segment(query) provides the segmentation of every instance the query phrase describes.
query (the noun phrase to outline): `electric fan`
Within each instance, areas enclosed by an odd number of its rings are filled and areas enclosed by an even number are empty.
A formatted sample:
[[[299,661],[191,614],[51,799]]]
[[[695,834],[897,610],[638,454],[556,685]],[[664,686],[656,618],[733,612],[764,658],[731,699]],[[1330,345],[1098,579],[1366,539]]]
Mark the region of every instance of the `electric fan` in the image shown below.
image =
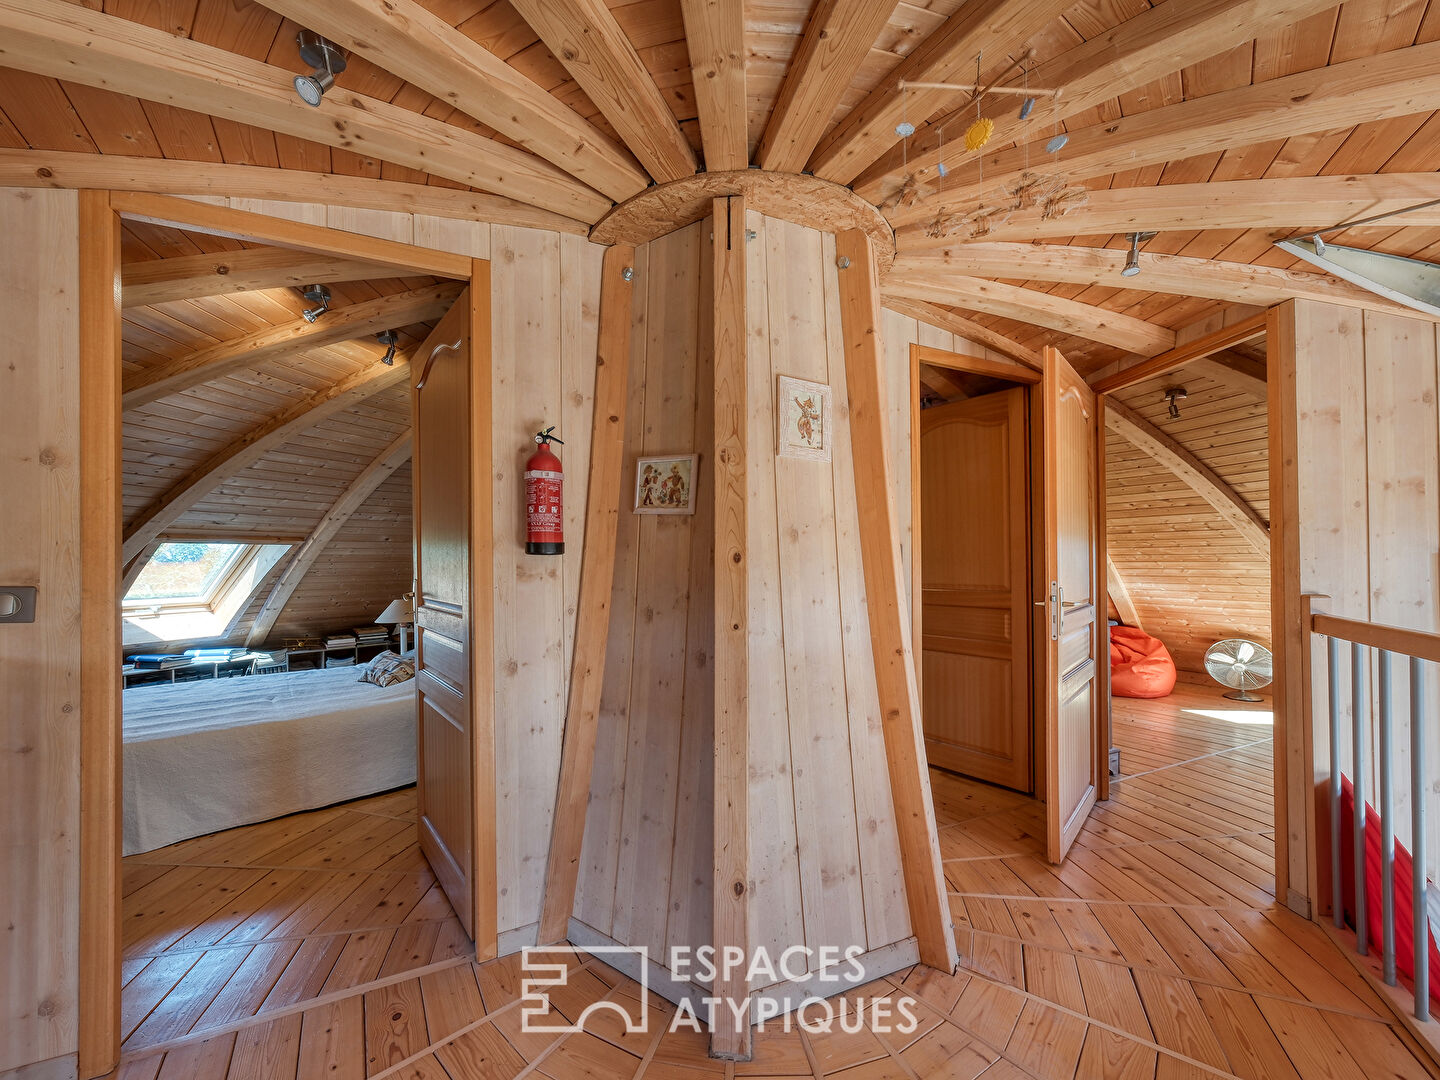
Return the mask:
[[[1272,653],[1264,646],[1245,639],[1225,639],[1215,643],[1207,649],[1204,659],[1207,672],[1217,681],[1233,691],[1222,695],[1228,699],[1246,702],[1259,702],[1264,699],[1248,692],[1269,685],[1273,677]]]

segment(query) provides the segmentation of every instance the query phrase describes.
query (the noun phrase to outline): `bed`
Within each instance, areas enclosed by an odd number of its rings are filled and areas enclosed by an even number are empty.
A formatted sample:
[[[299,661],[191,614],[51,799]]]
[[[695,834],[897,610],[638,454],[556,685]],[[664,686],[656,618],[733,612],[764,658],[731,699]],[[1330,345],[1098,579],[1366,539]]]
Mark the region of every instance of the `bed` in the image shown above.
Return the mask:
[[[124,854],[149,851],[185,839],[380,792],[416,781],[416,736],[414,679],[386,687],[358,682],[360,668],[344,668],[144,686],[126,690],[123,696],[124,768]]]

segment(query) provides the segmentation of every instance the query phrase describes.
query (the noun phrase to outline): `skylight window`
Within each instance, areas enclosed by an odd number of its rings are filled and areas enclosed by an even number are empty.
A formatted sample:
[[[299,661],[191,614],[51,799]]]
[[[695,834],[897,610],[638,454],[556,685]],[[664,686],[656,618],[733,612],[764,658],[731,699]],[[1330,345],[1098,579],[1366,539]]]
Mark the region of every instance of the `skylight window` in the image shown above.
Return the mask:
[[[231,572],[246,553],[252,550],[252,545],[234,543],[168,542],[161,545],[138,576],[125,598],[126,604],[197,605],[209,605]]]

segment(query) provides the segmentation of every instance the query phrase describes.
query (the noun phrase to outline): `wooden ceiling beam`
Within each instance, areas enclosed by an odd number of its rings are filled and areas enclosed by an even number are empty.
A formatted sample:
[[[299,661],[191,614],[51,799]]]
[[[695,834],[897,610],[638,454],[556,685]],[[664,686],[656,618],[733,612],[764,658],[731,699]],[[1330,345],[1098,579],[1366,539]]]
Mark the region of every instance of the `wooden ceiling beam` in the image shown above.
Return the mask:
[[[896,232],[897,249],[904,254],[965,244],[1109,235],[1148,231],[1279,229],[1288,231],[1327,227],[1375,214],[1397,211],[1440,198],[1440,173],[1397,173],[1393,174],[1300,177],[1090,190],[1086,204],[1047,220],[1041,207],[1016,212],[1007,222],[993,226],[987,234],[972,241],[963,236],[928,236],[923,225],[909,225]],[[1440,227],[1440,207],[1428,207],[1391,220],[1381,227]]]
[[[471,221],[501,223],[587,236],[588,223],[499,196],[430,185],[301,170],[65,151],[0,149],[0,186],[106,190],[298,202],[418,214]]]
[[[620,203],[648,186],[649,178],[630,153],[527,76],[413,0],[387,0],[382,4],[360,0],[266,0],[264,5],[327,37],[479,121]]]
[[[1014,359],[1040,371],[1043,363],[1040,353],[1030,349],[938,304],[887,293],[882,292],[883,305],[890,310],[960,336],[970,341]]]
[[[1114,602],[1121,621],[1126,625],[1144,630],[1127,584],[1115,565],[1108,552],[1106,557],[1107,573],[1107,584],[1110,598]]]
[[[991,64],[1018,51],[1029,38],[1073,5],[1073,0],[970,0],[910,53],[846,118],[823,138],[807,165],[816,176],[847,185],[880,155],[900,140],[894,128],[903,120],[919,122],[961,99],[959,92],[945,90],[913,90],[902,92],[897,85],[900,80],[923,82],[974,82],[977,53],[992,58]]]
[[[125,530],[121,558],[129,561],[162,535],[180,516],[230,479],[304,430],[386,389],[409,382],[409,362],[399,359],[392,367],[376,362],[280,412],[216,453],[174,484]]]
[[[1057,123],[1090,111],[1125,94],[1275,30],[1286,27],[1315,12],[1334,6],[1330,0],[1166,0],[1037,66],[1028,77],[1031,86],[1064,89],[1058,101],[1042,101],[1025,121],[1018,120],[1018,108],[1010,109],[1012,99],[989,99],[984,103],[997,123],[996,145],[1028,139],[1043,131],[1047,139]],[[886,198],[903,170],[925,183],[935,180],[940,160],[953,170],[971,156],[951,126],[965,118],[958,109],[939,118],[913,135],[903,159],[900,147],[894,148],[857,179],[855,189],[874,203]],[[950,125],[950,144],[943,143],[941,131]]]
[[[1440,42],[1431,42],[1352,60],[1144,111],[1070,132],[1059,168],[1073,183],[1106,174],[1313,132],[1346,128],[1363,123],[1440,109]],[[948,183],[943,197],[925,198],[888,214],[897,227],[972,207],[975,201],[1015,181],[1032,163],[1030,157],[1044,154],[1038,145],[1018,146],[987,155],[983,167],[984,183]]]
[[[1099,379],[1091,385],[1096,393],[1108,394],[1173,371],[1190,363],[1266,333],[1266,312],[1261,312],[1152,356],[1148,359],[1121,369]]]
[[[1426,317],[1419,312],[1327,274],[1174,255],[1142,252],[1139,257],[1140,273],[1128,279],[1120,274],[1127,260],[1128,250],[1051,244],[997,243],[961,243],[933,252],[898,256],[891,271],[912,277],[961,275],[1101,286],[1203,298],[1266,307],[1295,297],[1422,318]]]
[[[695,154],[653,78],[604,0],[512,0],[514,7],[568,71],[655,180],[662,183],[691,175],[698,169]]]
[[[805,167],[851,81],[895,9],[894,0],[819,0],[810,16],[799,45],[791,61],[772,112],[756,151],[756,162],[762,170],[799,173]]]
[[[1059,296],[979,278],[958,275],[900,274],[892,272],[885,280],[885,294],[983,312],[1051,329],[1147,356],[1166,351],[1174,346],[1175,338],[1172,331],[1152,323]]]
[[[289,249],[386,264],[396,270],[467,281],[473,269],[470,257],[295,221],[274,218],[267,215],[175,197],[138,192],[116,191],[110,194],[111,208],[125,218],[176,227],[185,230]]]
[[[341,528],[366,501],[375,489],[411,458],[413,445],[412,432],[408,430],[393,441],[351,482],[292,556],[266,598],[247,635],[245,648],[254,648],[265,641],[282,611],[317,558],[327,547]]]
[[[593,223],[608,210],[612,201],[535,155],[405,108],[335,86],[315,109],[301,102],[292,86],[293,72],[63,0],[0,0],[0,64],[265,128],[388,161]]]
[[[1269,524],[1224,479],[1176,440],[1151,424],[1135,411],[1113,397],[1106,400],[1104,412],[1106,425],[1176,476],[1216,510],[1262,556],[1269,557]]]
[[[334,283],[393,277],[397,274],[393,267],[300,251],[272,248],[254,248],[234,251],[125,262],[122,268],[122,306],[130,308],[225,294],[286,287],[299,287],[311,283]]]
[[[943,402],[948,402],[964,399],[970,396],[961,381],[944,369],[921,363],[918,367],[918,377],[921,385],[930,390]]]
[[[744,30],[744,5],[733,0],[680,0],[689,55],[706,171],[745,169],[749,163]]]
[[[123,382],[122,409],[128,411],[243,368],[252,368],[290,355],[370,335],[389,329],[440,318],[447,312],[465,286],[455,281],[336,308],[320,316],[313,324],[302,318],[273,326],[146,368],[127,377]]]
[[[1266,367],[1263,363],[1227,350],[1223,350],[1211,356],[1195,359],[1186,365],[1186,370],[1205,377],[1264,402],[1268,398]]]

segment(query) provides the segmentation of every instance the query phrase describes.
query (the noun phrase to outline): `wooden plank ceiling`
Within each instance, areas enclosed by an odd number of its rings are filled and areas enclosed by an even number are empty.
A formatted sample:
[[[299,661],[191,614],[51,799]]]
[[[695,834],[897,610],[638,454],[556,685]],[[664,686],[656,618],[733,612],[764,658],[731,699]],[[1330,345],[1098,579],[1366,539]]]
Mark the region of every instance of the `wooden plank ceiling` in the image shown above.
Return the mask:
[[[504,215],[507,206],[586,225],[651,182],[686,176],[707,159],[730,169],[740,156],[849,183],[896,222],[905,280],[940,290],[924,296],[1029,349],[1055,344],[1087,373],[1163,347],[1168,334],[1258,295],[1320,294],[1339,286],[1271,246],[1276,237],[1440,196],[1440,0],[1086,0],[1073,4],[1051,0],[748,0],[741,9],[672,0],[396,0],[381,7],[350,0],[81,0],[0,0],[0,155],[22,177],[64,170],[64,154],[114,156],[133,185],[139,160],[241,165],[346,177],[350,197],[383,200],[388,192],[466,189],[489,193],[468,202],[473,212]],[[1091,190],[1093,201],[1059,217],[1025,209],[986,238],[955,222],[995,196],[994,181],[1029,167]],[[981,80],[1022,81],[1014,62],[1028,56],[1033,84],[1066,90],[1054,109],[1045,97],[1023,123],[1014,97],[986,95],[977,110],[997,122],[994,140],[979,154],[956,151],[977,107],[961,92],[898,90],[898,79],[973,81],[978,55]],[[300,62],[294,16],[345,45],[350,63],[318,110],[296,105],[288,85]],[[1440,219],[1430,214],[1337,234],[1335,241],[1425,258],[1440,256]],[[1123,250],[1129,229],[1158,230],[1144,251],[1188,259],[1121,282],[1114,262],[1068,248]],[[1042,145],[1063,128],[1072,144],[1052,158]],[[1043,252],[994,250],[994,241],[1044,244]],[[903,147],[893,130],[897,118],[919,129]],[[1249,280],[1247,266],[1296,273]],[[979,240],[991,250],[968,256],[961,249]],[[733,54],[743,40],[743,78]],[[1129,202],[1120,191],[1155,193]],[[697,105],[695,72],[707,88]]]
[[[296,270],[331,281],[331,314],[318,319],[316,327],[352,308],[445,285],[430,277],[382,278],[375,267],[335,260],[323,265],[307,257],[215,236],[126,220],[122,231],[123,282],[142,281],[150,294],[210,292],[147,304],[126,304],[122,321],[122,359],[127,385],[178,359],[296,321],[307,303],[293,284],[220,293],[230,274],[207,272],[216,267],[248,273],[248,285],[283,279]],[[123,514],[127,532],[181,486],[200,478],[218,457],[291,410],[300,409],[325,391],[376,366],[385,351],[369,330],[338,344],[305,349],[303,341],[287,351],[230,366],[196,384],[123,410]],[[160,537],[301,544],[353,482],[412,423],[404,361],[438,319],[397,324],[399,378],[335,411],[315,410],[315,423],[301,422],[244,468],[217,470],[225,475],[165,524]],[[366,621],[409,586],[410,481],[408,464],[387,479],[341,529],[276,621],[275,634],[317,633]],[[265,581],[226,638],[240,641],[272,581]]]

